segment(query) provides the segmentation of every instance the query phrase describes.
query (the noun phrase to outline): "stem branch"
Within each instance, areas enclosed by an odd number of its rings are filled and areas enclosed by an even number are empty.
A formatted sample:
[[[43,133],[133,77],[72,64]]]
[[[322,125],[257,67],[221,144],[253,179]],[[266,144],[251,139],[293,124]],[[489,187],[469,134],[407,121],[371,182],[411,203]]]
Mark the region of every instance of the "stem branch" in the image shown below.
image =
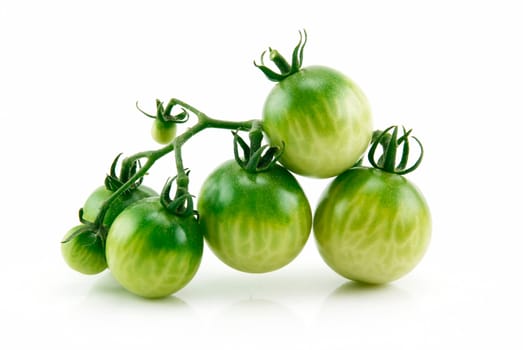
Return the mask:
[[[251,120],[238,122],[211,118],[204,113],[192,106],[180,100],[172,98],[169,102],[170,106],[179,106],[186,109],[195,115],[198,119],[197,123],[175,138],[173,142],[161,148],[156,150],[140,152],[126,158],[123,162],[126,164],[131,164],[137,160],[146,159],[145,164],[127,181],[120,187],[104,202],[94,224],[101,228],[105,214],[113,201],[121,195],[146,174],[149,169],[153,166],[155,162],[164,156],[174,151],[177,175],[177,195],[187,195],[189,178],[183,165],[182,154],[182,146],[192,137],[204,130],[209,128],[247,131],[254,127],[260,127],[260,121],[255,119]]]

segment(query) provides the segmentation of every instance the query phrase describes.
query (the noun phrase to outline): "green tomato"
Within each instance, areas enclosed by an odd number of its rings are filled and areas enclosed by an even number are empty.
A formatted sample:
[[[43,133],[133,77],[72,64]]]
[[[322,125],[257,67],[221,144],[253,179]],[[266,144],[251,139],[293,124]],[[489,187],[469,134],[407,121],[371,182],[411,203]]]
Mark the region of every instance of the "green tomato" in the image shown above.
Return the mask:
[[[85,231],[65,243],[61,243],[61,251],[64,259],[71,268],[81,273],[90,275],[99,273],[103,271],[107,268],[103,244],[100,238],[95,235],[95,232]],[[82,228],[84,225],[78,225],[70,230],[64,237],[64,240],[70,236],[74,232]]]
[[[172,214],[165,209],[157,196],[138,201],[124,210],[114,221],[109,231],[106,242],[106,257],[109,268],[114,277],[124,288],[137,295],[148,298],[161,298],[172,294],[184,287],[193,277],[199,268],[203,251],[203,236],[197,220],[192,216],[183,218]]]
[[[369,104],[364,94],[357,85],[341,73],[327,67],[313,66],[301,70],[287,77],[275,86],[266,99],[263,111],[263,127],[272,145],[286,145],[280,161],[284,166],[295,173],[307,176],[322,178],[335,176],[350,168],[358,161],[369,144],[372,136],[372,122]]]
[[[151,130],[151,135],[155,141],[161,144],[167,144],[173,141],[176,136],[177,127],[176,123],[172,122],[165,122],[157,118],[153,122]]]
[[[422,258],[428,246],[431,235],[431,215],[427,204],[421,192],[410,182],[402,176],[371,168],[353,168],[338,176],[328,187],[320,200],[314,216],[314,232],[320,254],[328,265],[339,274],[351,280],[374,284],[386,283],[402,277],[414,268]]]
[[[117,198],[111,203],[110,207],[106,213],[104,219],[104,224],[106,227],[110,227],[115,218],[127,207],[133,203],[141,199],[153,196],[158,196],[158,194],[151,188],[142,185],[133,191],[123,194]],[[90,222],[94,222],[100,211],[103,204],[113,193],[104,186],[100,186],[94,191],[93,191],[84,204],[83,209],[83,218]]]
[[[231,267],[244,272],[259,273],[272,271],[287,265],[297,256],[304,246],[310,234],[312,219],[311,211],[307,198],[294,176],[281,166],[275,165],[265,172],[251,173],[244,170],[234,161],[228,161],[219,167],[208,177],[203,185],[198,202],[198,210],[206,241],[217,257]]]

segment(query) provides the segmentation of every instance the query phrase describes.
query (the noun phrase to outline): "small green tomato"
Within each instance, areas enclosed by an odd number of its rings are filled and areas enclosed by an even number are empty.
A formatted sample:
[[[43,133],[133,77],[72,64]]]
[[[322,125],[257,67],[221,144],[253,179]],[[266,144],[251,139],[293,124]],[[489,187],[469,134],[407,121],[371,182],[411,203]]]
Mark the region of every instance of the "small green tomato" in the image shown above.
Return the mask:
[[[137,189],[130,192],[125,193],[121,195],[112,202],[104,218],[104,224],[106,227],[110,227],[115,218],[126,208],[133,203],[141,199],[158,195],[154,190],[141,184]],[[83,206],[83,219],[90,222],[94,222],[100,211],[103,204],[113,193],[104,186],[100,186],[92,192],[86,200]]]
[[[103,244],[100,238],[96,236],[95,232],[88,230],[84,230],[83,232],[66,242],[61,244],[61,252],[66,263],[73,269],[81,273],[90,275],[99,273],[103,271],[107,268]],[[85,225],[78,225],[70,230],[64,237],[64,240],[76,231],[85,228]]]
[[[152,125],[151,131],[151,135],[155,141],[161,144],[168,144],[173,141],[176,136],[177,126],[175,122],[167,122],[163,121],[156,117]]]

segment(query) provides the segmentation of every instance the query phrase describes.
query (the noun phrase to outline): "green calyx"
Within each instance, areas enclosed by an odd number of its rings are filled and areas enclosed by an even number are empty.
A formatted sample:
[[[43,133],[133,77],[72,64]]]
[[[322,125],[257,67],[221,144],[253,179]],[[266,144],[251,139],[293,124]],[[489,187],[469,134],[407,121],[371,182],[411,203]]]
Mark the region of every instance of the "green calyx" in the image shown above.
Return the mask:
[[[287,77],[301,70],[303,59],[303,52],[307,39],[307,35],[305,30],[299,32],[300,39],[293,52],[291,64],[276,50],[269,48],[268,51],[270,60],[275,64],[279,71],[279,73],[267,67],[264,62],[264,58],[268,50],[262,52],[260,59],[260,65],[254,61],[254,65],[262,71],[269,80],[279,82],[283,80]]]
[[[161,158],[173,152],[176,163],[177,176],[168,180],[163,189],[160,198],[164,207],[173,214],[182,217],[194,216],[198,220],[198,213],[194,208],[193,197],[188,191],[189,179],[189,172],[183,167],[182,152],[182,146],[191,138],[203,130],[210,128],[246,131],[253,129],[255,125],[261,131],[261,120],[233,121],[222,120],[211,118],[196,108],[178,99],[173,98],[165,105],[160,101],[156,99],[157,111],[156,116],[145,113],[137,105],[137,108],[146,116],[171,123],[182,123],[188,120],[191,115],[197,117],[197,122],[160,149],[140,152],[122,160],[119,171],[117,169],[121,154],[115,158],[105,179],[105,187],[113,193],[103,204],[98,215],[93,223],[86,222],[80,213],[80,220],[84,225],[79,233],[74,233],[63,242],[68,241],[89,229],[104,242],[108,231],[103,224],[104,217],[113,202],[120,196],[135,190],[140,186],[148,170]],[[177,187],[174,199],[170,197],[171,187],[175,179]],[[175,106],[183,111],[173,116],[172,112]],[[265,160],[269,157],[259,157]]]
[[[128,161],[130,160],[126,159],[122,162],[120,169],[120,174],[118,175],[116,170],[119,160],[122,155],[120,152],[114,160],[106,177],[104,182],[105,186],[109,191],[114,192],[117,190],[130,180],[137,172],[140,168],[141,164],[139,159]],[[127,192],[131,191],[139,187],[143,181],[143,177],[141,177],[131,185],[126,191]]]
[[[160,197],[161,202],[165,209],[176,216],[185,217],[194,216],[198,221],[199,217],[198,213],[194,208],[194,204],[193,200],[194,196],[190,194],[188,190],[189,178],[189,170],[185,168],[185,171],[177,176],[167,180],[162,190]],[[170,196],[172,185],[175,179],[177,183],[177,189],[174,198]]]
[[[116,156],[111,165],[109,172],[105,178],[104,184],[107,190],[113,192],[112,200],[117,197],[114,193],[117,193],[118,196],[130,193],[139,187],[143,180],[143,176],[137,177],[136,174],[140,170],[141,166],[139,159],[124,159],[121,165],[119,175],[116,169],[122,153]],[[68,236],[60,243],[64,244],[81,235],[90,235],[100,241],[104,246],[107,235],[108,228],[103,223],[105,215],[109,209],[112,201],[106,201],[102,207],[95,221],[91,222],[85,219],[83,215],[83,207],[79,211],[79,220],[81,224]]]
[[[399,126],[392,126],[383,131],[375,131],[372,138],[372,143],[368,155],[368,160],[373,167],[387,172],[402,175],[412,172],[420,165],[423,157],[423,147],[420,141],[415,137],[411,135],[412,129],[407,130],[402,126],[402,135],[399,135]],[[409,139],[415,140],[420,149],[418,158],[412,166],[408,167],[410,151]],[[383,150],[382,154],[376,161],[376,151],[379,145]],[[398,160],[398,152],[401,147],[401,154]]]
[[[249,133],[249,145],[240,137],[237,131],[233,131],[234,141],[234,154],[236,162],[246,171],[252,173],[256,173],[268,170],[274,164],[278,161],[283,152],[284,144],[282,147],[263,145],[262,146],[263,136],[260,123],[254,123],[252,128]],[[241,157],[239,153],[239,148],[241,148],[243,154]]]
[[[138,106],[138,102],[136,102],[136,108],[142,113],[146,116],[153,119],[157,119],[166,124],[175,123],[182,123],[186,122],[189,118],[188,112],[183,108],[181,108],[181,112],[177,114],[173,115],[172,112],[173,108],[177,105],[176,100],[172,99],[168,102],[166,106],[164,106],[164,103],[158,99],[156,99],[156,109],[157,107],[156,115],[149,114],[145,112]]]
[[[89,235],[93,237],[93,239],[101,241],[102,245],[105,245],[105,239],[107,235],[107,231],[105,227],[101,225],[97,225],[96,223],[92,223],[88,221],[83,218],[83,209],[79,209],[79,221],[82,223],[77,228],[61,242],[63,244],[67,243],[77,237],[81,235]]]

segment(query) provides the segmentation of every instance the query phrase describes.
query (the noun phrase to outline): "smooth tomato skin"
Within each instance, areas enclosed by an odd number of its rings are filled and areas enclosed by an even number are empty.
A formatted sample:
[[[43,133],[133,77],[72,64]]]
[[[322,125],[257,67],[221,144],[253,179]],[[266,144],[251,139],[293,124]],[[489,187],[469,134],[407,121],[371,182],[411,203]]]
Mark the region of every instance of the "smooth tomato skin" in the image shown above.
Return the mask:
[[[168,296],[183,288],[193,278],[199,267],[203,251],[203,237],[200,226],[193,216],[182,218],[169,213],[161,204],[159,197],[151,197],[140,200],[128,207],[115,219],[108,233],[105,252],[109,268],[114,277],[124,288],[137,295],[148,298],[160,298]]]
[[[172,123],[164,122],[158,119],[155,119],[152,124],[151,131],[151,136],[157,143],[162,144],[167,144],[173,141],[176,136],[177,127],[177,123]]]
[[[89,275],[97,274],[105,270],[107,267],[105,256],[104,248],[101,240],[96,237],[93,232],[85,232],[64,243],[61,244],[61,252],[66,263],[73,269],[81,273]],[[82,226],[80,225],[71,229],[64,237],[65,240],[76,230]]]
[[[110,207],[106,213],[104,219],[104,224],[106,227],[110,227],[115,218],[128,206],[141,199],[153,196],[159,196],[153,189],[142,185],[135,190],[129,193],[123,194],[113,201]],[[92,192],[85,202],[83,208],[83,218],[90,222],[94,222],[104,202],[114,193],[110,191],[104,186],[100,186]]]
[[[231,267],[244,272],[261,273],[276,270],[290,263],[302,250],[310,234],[312,222],[312,215],[309,203],[299,184],[292,174],[278,164],[266,171],[258,173],[250,173],[242,169],[236,162],[231,160],[223,164],[210,174],[203,185],[198,199],[198,210],[205,238],[208,245],[218,258]]]
[[[371,284],[380,284],[390,282],[404,276],[416,266],[424,255],[430,241],[431,233],[431,216],[428,205],[421,192],[410,182],[402,176],[368,168],[359,167],[350,169],[336,178],[325,191],[320,200],[314,216],[314,233],[319,251],[326,263],[335,271],[348,279]]]
[[[311,66],[291,75],[273,87],[264,104],[262,123],[263,127],[272,145],[284,145],[284,152],[280,160],[285,167],[295,173],[311,177],[326,178],[338,175],[352,166],[358,161],[370,143],[373,129],[369,102],[359,87],[342,73],[323,66]]]

